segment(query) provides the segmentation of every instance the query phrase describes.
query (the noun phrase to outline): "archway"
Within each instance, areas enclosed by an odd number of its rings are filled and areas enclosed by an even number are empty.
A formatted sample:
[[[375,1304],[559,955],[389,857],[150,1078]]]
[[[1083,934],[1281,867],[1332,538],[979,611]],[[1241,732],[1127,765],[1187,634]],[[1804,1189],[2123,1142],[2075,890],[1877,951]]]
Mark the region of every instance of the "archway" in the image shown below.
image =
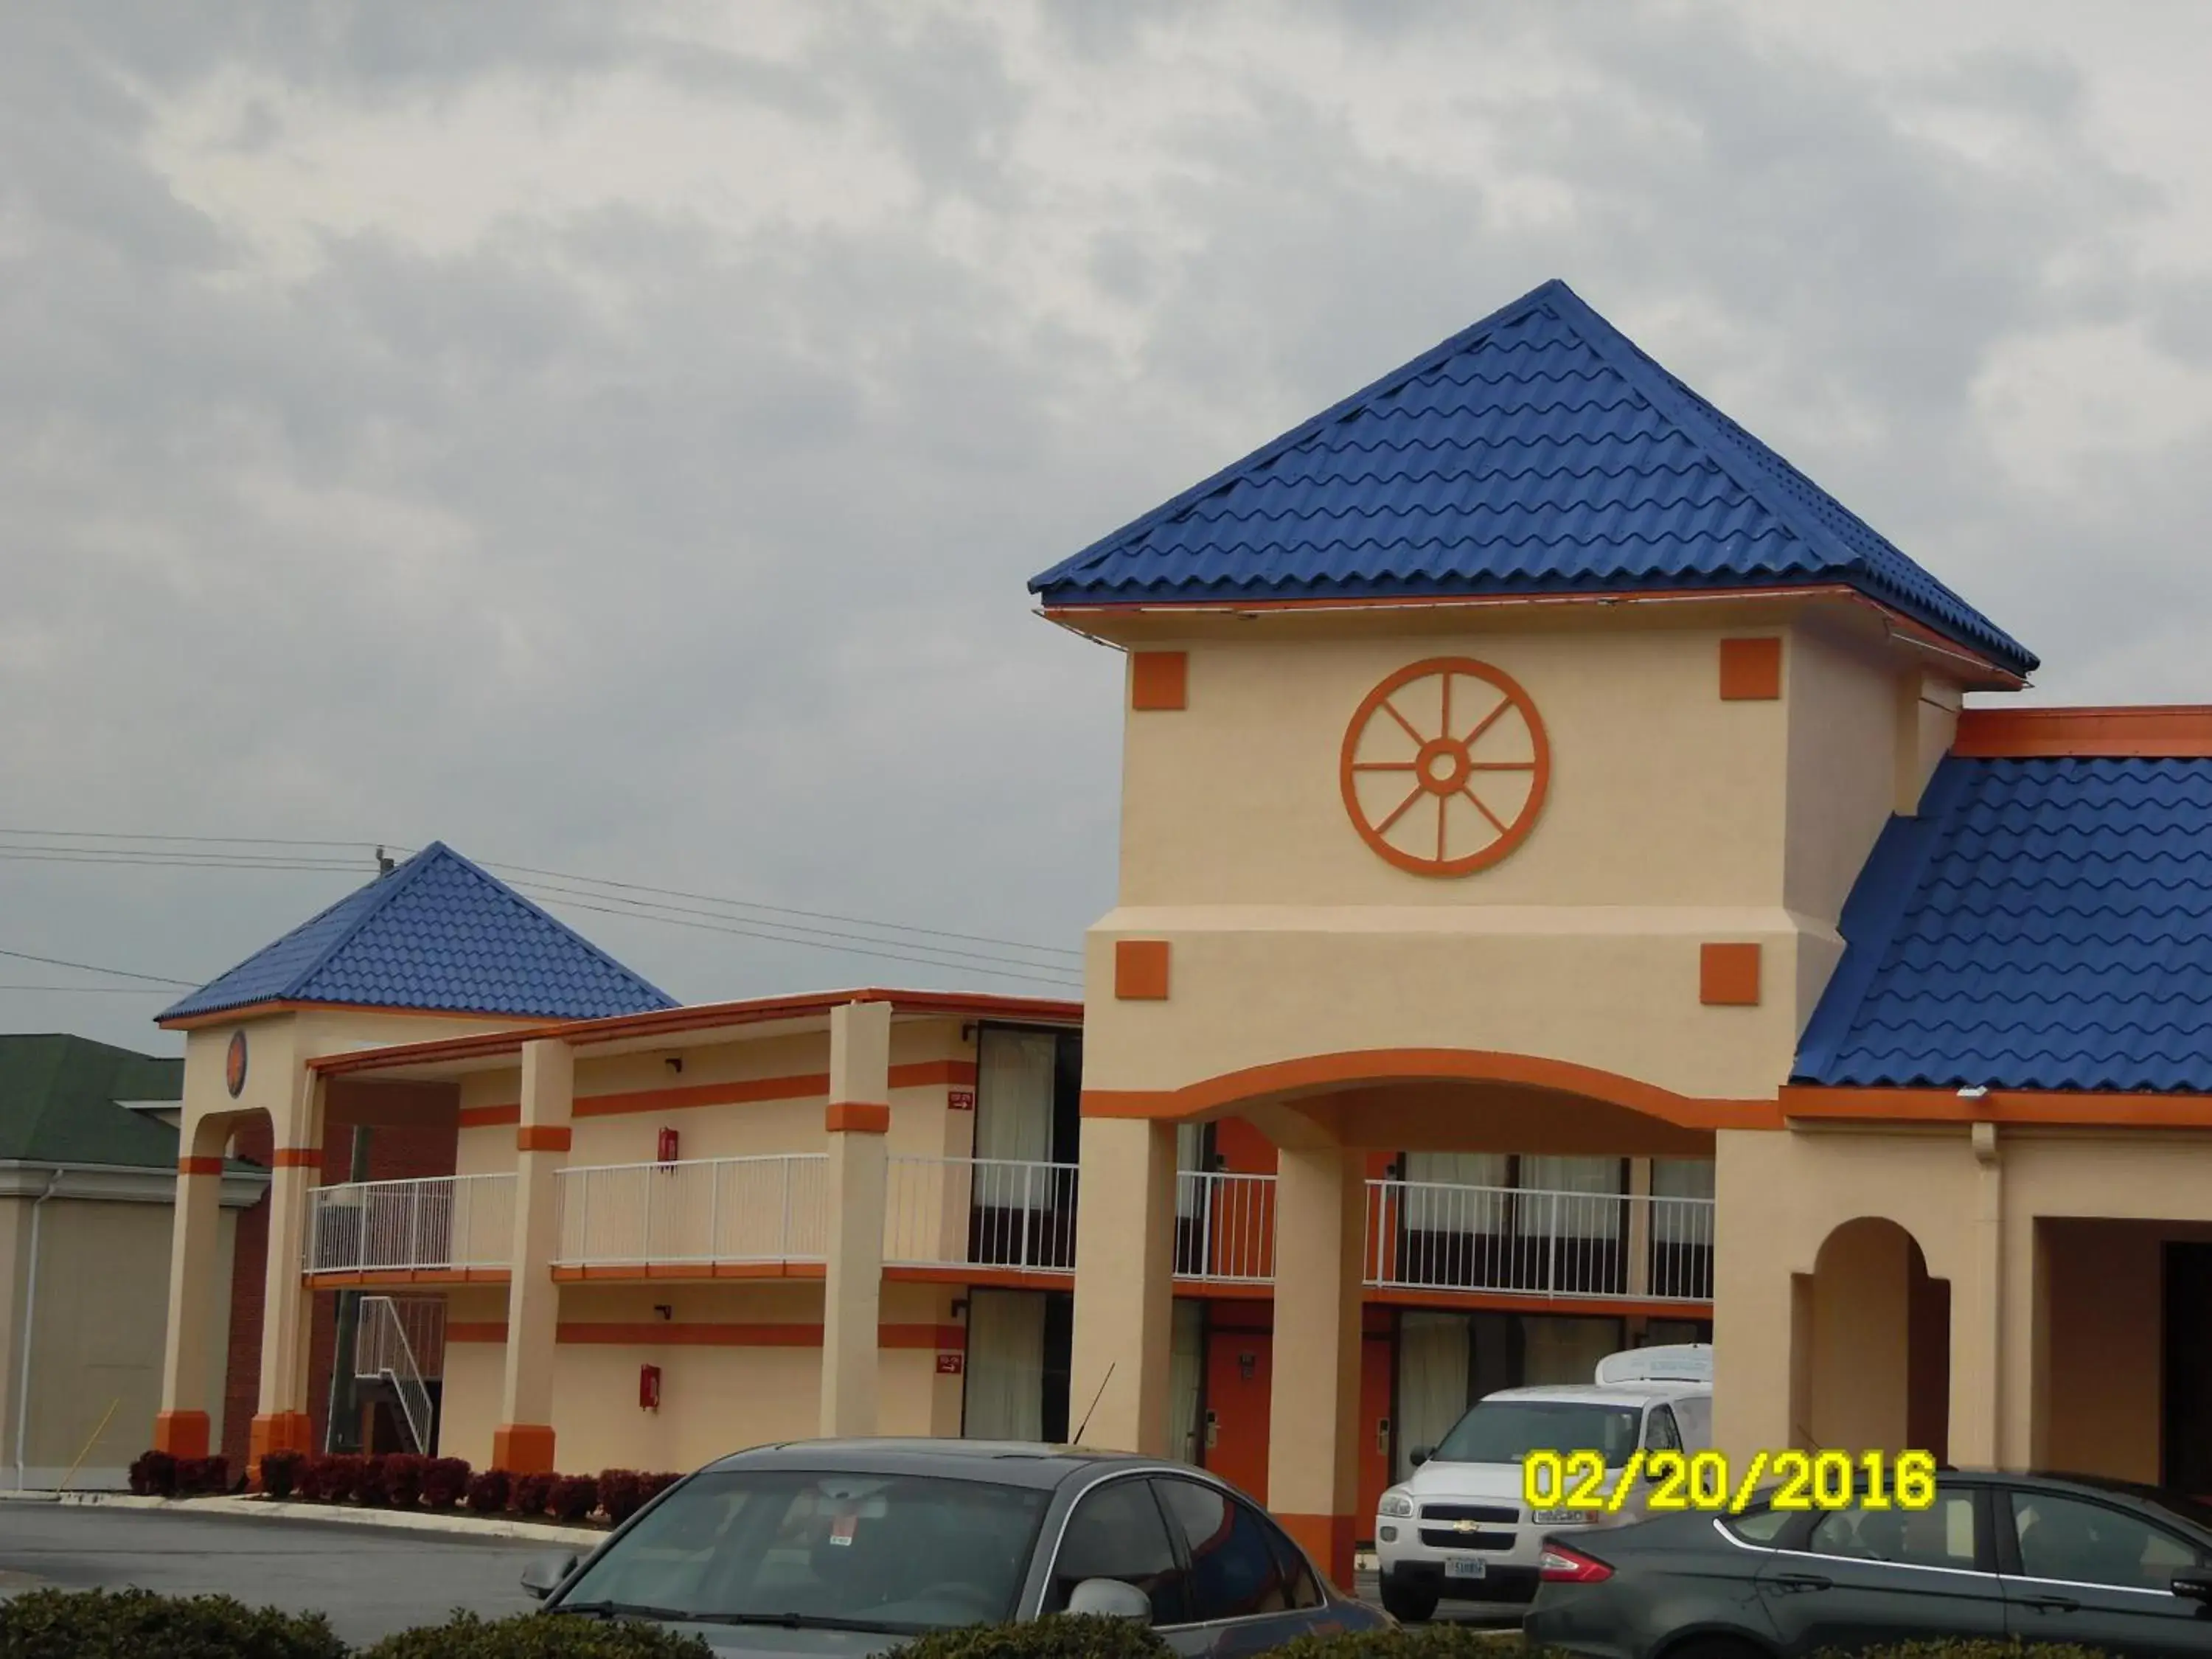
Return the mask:
[[[1838,1226],[1821,1244],[1812,1274],[1801,1279],[1800,1362],[1792,1390],[1793,1436],[1807,1445],[1825,1449],[1930,1451],[1939,1462],[1947,1460],[1949,1376],[1950,1282],[1929,1277],[1922,1249],[1907,1229],[1884,1217],[1862,1217]]]

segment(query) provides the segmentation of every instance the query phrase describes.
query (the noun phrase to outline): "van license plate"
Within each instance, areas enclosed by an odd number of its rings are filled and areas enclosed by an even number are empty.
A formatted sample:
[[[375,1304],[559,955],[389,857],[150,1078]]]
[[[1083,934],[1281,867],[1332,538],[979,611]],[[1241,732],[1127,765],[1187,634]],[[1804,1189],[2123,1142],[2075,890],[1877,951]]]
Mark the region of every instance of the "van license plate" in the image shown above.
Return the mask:
[[[1444,1565],[1445,1576],[1448,1579],[1468,1580],[1480,1580],[1486,1577],[1487,1564],[1483,1559],[1466,1556],[1447,1556]]]

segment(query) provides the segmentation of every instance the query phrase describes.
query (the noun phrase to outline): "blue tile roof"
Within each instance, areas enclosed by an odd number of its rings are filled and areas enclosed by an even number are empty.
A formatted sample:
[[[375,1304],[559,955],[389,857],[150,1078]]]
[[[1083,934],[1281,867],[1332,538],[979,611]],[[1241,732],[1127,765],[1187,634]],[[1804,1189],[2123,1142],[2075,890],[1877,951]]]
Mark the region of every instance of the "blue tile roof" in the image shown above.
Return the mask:
[[[391,872],[356,890],[156,1017],[162,1021],[281,1000],[555,1018],[595,1018],[674,1007],[674,1000],[460,854],[435,842]]]
[[[1858,881],[1840,922],[1849,946],[1805,1033],[1796,1060],[1797,1080],[1826,1085],[2212,1092],[2212,759],[1949,759],[1941,764],[1915,817],[1892,819]]]
[[[1844,583],[2022,676],[2038,659],[1794,467],[1654,362],[1561,283],[1552,281],[1030,581],[1047,605],[1737,588],[1822,582]]]

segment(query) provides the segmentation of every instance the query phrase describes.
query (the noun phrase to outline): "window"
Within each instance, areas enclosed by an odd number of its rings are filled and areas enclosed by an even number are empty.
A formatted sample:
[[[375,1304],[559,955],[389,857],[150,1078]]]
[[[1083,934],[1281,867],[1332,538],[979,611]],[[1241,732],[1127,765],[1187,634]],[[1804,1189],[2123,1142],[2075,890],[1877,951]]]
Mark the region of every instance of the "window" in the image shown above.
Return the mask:
[[[1681,1450],[1682,1443],[1673,1413],[1666,1405],[1653,1407],[1648,1416],[1645,1429],[1645,1446],[1651,1450]]]
[[[2137,1517],[2092,1503],[2043,1493],[2014,1492],[2010,1500],[2024,1577],[2148,1590],[2169,1591],[2174,1575],[2201,1565],[2198,1552],[2176,1536]]]
[[[1741,1516],[1723,1519],[1722,1523],[1730,1533],[1747,1543],[1771,1548],[1798,1511],[1769,1510],[1750,1512]]]
[[[1516,1231],[1524,1238],[1565,1237],[1618,1240],[1622,1219],[1625,1162],[1616,1158],[1523,1156],[1519,1161]]]
[[[1973,1498],[1969,1492],[1939,1492],[1934,1506],[1923,1510],[1858,1508],[1826,1513],[1814,1528],[1805,1547],[1814,1553],[1920,1566],[1974,1570],[1978,1565]]]
[[[1190,1599],[1192,1620],[1205,1622],[1281,1613],[1294,1605],[1281,1560],[1269,1533],[1273,1529],[1247,1507],[1214,1488],[1188,1480],[1167,1479],[1156,1482],[1167,1508],[1183,1534],[1191,1564]]]
[[[1074,1588],[1088,1578],[1115,1579],[1145,1591],[1152,1599],[1154,1623],[1163,1625],[1188,1622],[1184,1573],[1176,1560],[1160,1510],[1146,1480],[1128,1478],[1098,1487],[1079,1500],[1060,1542],[1043,1612],[1065,1611]]]
[[[1607,1468],[1621,1468],[1637,1447],[1640,1427],[1639,1413],[1632,1407],[1524,1399],[1492,1399],[1477,1402],[1445,1437],[1435,1454],[1437,1462],[1497,1464],[1519,1463],[1532,1451],[1602,1451]]]
[[[705,1618],[742,1615],[854,1620],[859,1626],[913,1632],[1001,1620],[1010,1616],[1030,1559],[1047,1495],[1027,1488],[948,1479],[776,1469],[739,1469],[700,1474],[678,1489],[587,1566],[569,1598],[663,1607]]]

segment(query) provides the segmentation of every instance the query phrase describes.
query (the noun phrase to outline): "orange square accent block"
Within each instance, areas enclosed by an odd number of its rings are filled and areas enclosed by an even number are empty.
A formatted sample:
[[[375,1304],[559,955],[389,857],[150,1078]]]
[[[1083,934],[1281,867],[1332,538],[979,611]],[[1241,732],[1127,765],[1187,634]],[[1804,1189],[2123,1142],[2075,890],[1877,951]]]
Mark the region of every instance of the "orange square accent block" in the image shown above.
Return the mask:
[[[1115,994],[1118,1000],[1166,1000],[1169,994],[1170,948],[1168,940],[1117,940],[1115,946]]]
[[[502,1425],[495,1429],[492,1466],[516,1474],[555,1473],[555,1430],[548,1425]]]
[[[1711,1006],[1756,1006],[1760,1002],[1761,945],[1755,943],[1706,943],[1700,947],[1700,1002]]]
[[[210,1421],[208,1413],[199,1411],[159,1412],[155,1423],[154,1448],[176,1458],[204,1458],[209,1455]]]
[[[1182,710],[1187,707],[1188,653],[1181,651],[1139,651],[1131,653],[1131,708],[1142,711]]]
[[[1274,1518],[1339,1589],[1349,1591],[1355,1582],[1355,1522],[1352,1516],[1276,1513]]]
[[[1724,701],[1777,701],[1782,696],[1782,640],[1777,636],[1723,639],[1719,645],[1719,696]]]
[[[888,1104],[861,1103],[835,1103],[826,1106],[825,1128],[830,1133],[886,1133],[890,1126],[890,1109]]]
[[[568,1152],[572,1147],[573,1132],[569,1126],[520,1126],[517,1131],[517,1146],[520,1152]]]

